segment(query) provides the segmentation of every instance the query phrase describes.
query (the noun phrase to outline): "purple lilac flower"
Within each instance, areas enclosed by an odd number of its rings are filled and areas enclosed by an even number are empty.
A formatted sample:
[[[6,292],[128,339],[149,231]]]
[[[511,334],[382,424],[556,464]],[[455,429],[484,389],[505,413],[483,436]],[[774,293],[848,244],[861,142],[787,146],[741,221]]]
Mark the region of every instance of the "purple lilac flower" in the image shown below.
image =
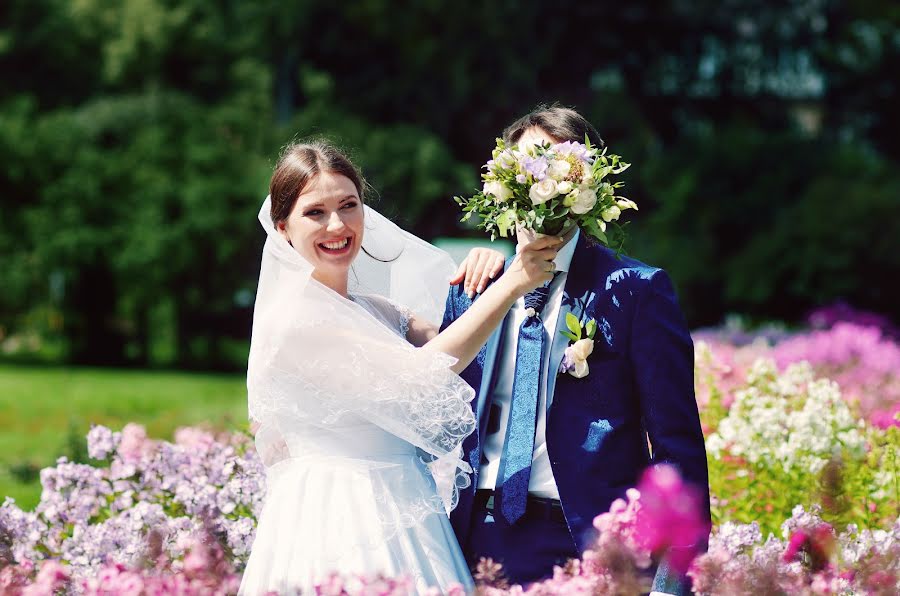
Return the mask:
[[[566,373],[575,369],[575,360],[572,346],[570,346],[565,349],[563,358],[560,364],[559,371],[561,373]]]
[[[41,470],[42,498],[36,510],[50,525],[57,525],[86,523],[89,519],[98,514],[108,495],[112,494],[112,488],[107,478],[107,470],[82,464],[71,463],[65,458],[59,458],[56,467]]]
[[[97,425],[93,425],[87,436],[87,443],[88,453],[91,458],[99,460],[104,460],[112,453],[116,450],[121,439],[121,433],[115,433],[105,426]]]
[[[549,165],[549,162],[545,156],[532,157],[528,155],[524,155],[521,162],[523,169],[537,181],[543,180],[546,176]]]
[[[15,505],[15,501],[8,496],[0,507],[0,527],[5,535],[3,539],[11,541],[11,545],[7,545],[11,553],[13,561],[20,564],[30,561],[39,560],[43,558],[37,547],[43,540],[47,530],[47,524],[33,512],[25,512]]]
[[[900,330],[891,321],[888,317],[872,312],[854,308],[845,302],[838,302],[828,306],[819,308],[814,310],[807,316],[807,320],[811,327],[818,329],[828,329],[841,322],[852,323],[860,326],[875,327],[881,330],[884,335],[896,341],[900,341]]]

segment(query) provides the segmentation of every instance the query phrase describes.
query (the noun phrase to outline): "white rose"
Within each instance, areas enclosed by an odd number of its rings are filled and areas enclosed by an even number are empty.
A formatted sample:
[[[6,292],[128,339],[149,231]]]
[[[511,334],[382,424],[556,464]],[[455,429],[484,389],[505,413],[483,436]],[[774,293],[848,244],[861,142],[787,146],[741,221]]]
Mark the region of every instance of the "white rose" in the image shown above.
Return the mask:
[[[512,197],[512,191],[501,182],[497,181],[491,181],[489,182],[485,182],[483,188],[483,193],[494,196],[498,202],[504,202]]]
[[[556,181],[549,177],[548,177],[543,180],[533,185],[530,189],[529,196],[533,204],[536,205],[542,204],[558,195],[557,185]]]
[[[614,205],[606,209],[601,212],[601,216],[604,221],[609,222],[614,221],[618,219],[621,213],[620,207]]]
[[[573,189],[573,185],[569,182],[564,180],[564,181],[558,183],[557,188],[558,192],[563,195],[567,194]]]
[[[572,354],[576,362],[586,360],[588,356],[590,356],[594,347],[594,341],[588,338],[584,338],[575,342],[572,346]]]
[[[592,209],[596,205],[597,199],[596,193],[592,189],[586,188],[580,188],[576,198],[570,209],[573,213],[581,215],[586,213]]]
[[[589,374],[589,366],[586,360],[577,360],[574,366],[574,370],[569,373],[576,378],[583,378]]]
[[[571,164],[567,161],[563,160],[554,160],[549,163],[548,174],[555,179],[559,180],[565,178],[568,174],[571,168]]]

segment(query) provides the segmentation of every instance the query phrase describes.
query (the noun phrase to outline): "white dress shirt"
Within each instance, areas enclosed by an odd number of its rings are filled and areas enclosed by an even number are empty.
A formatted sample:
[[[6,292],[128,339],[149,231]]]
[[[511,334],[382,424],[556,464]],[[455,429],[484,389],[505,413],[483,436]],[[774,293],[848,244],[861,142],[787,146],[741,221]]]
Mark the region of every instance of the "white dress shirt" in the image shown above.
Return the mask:
[[[555,262],[558,273],[550,286],[550,294],[541,317],[546,331],[542,367],[542,381],[539,388],[535,439],[529,493],[535,496],[559,500],[559,494],[552,471],[546,445],[546,416],[552,397],[557,371],[549,370],[550,350],[556,330],[568,271],[580,231],[558,252]],[[494,489],[507,429],[514,376],[519,329],[526,316],[523,296],[514,305],[503,326],[500,350],[497,355],[496,379],[491,397],[492,409],[500,408],[499,427],[496,432],[491,433],[489,429],[484,441],[483,457],[478,484],[478,489]]]

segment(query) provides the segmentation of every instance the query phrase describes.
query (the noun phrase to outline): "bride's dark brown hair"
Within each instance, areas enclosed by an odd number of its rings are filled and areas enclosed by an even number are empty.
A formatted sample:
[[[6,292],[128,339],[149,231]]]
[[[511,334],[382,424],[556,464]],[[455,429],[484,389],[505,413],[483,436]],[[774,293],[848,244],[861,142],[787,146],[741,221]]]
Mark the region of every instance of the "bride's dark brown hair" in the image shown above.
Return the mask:
[[[285,147],[274,169],[269,188],[271,203],[270,213],[273,223],[276,227],[288,218],[301,193],[320,173],[325,172],[345,176],[353,183],[361,201],[365,202],[367,191],[370,187],[360,172],[347,156],[330,143],[323,140],[291,143]],[[371,254],[364,245],[360,247],[362,251],[375,260],[385,263],[398,259],[400,253],[392,257],[384,258]]]
[[[348,157],[327,141],[316,140],[312,141],[291,143],[285,147],[274,169],[269,188],[271,203],[270,215],[275,226],[288,218],[299,196],[305,189],[320,173],[325,172],[345,176],[353,183],[361,200],[365,200],[367,185],[364,178]]]

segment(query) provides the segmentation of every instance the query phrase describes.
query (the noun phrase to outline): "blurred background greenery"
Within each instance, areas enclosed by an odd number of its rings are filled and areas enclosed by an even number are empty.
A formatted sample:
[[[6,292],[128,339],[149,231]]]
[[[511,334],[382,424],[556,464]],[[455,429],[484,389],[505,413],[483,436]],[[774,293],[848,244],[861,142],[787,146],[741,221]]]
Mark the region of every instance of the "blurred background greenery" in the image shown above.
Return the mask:
[[[0,349],[7,360],[231,370],[241,370],[245,361],[262,235],[254,220],[280,147],[298,135],[327,134],[349,149],[379,193],[376,206],[425,239],[478,236],[460,225],[452,195],[472,192],[497,134],[513,119],[541,102],[557,101],[580,109],[594,122],[613,150],[634,163],[626,178],[628,193],[641,207],[630,226],[629,253],[671,271],[692,327],[716,323],[728,312],[792,321],[814,306],[842,299],[863,308],[895,315],[900,291],[892,279],[900,270],[900,111],[896,110],[900,67],[900,5],[891,1],[799,0],[780,4],[759,0],[588,2],[503,1],[466,4],[442,0],[398,4],[387,0],[350,0],[345,2],[204,0],[6,0],[0,8]]]
[[[216,426],[243,427],[243,378],[262,239],[255,217],[280,148],[294,138],[323,133],[348,148],[380,195],[372,200],[380,210],[422,237],[459,249],[480,235],[460,225],[453,194],[468,194],[479,185],[479,169],[505,125],[543,101],[579,108],[596,125],[613,150],[635,164],[626,174],[627,194],[641,206],[629,227],[628,253],[671,271],[692,328],[719,323],[730,312],[756,320],[799,321],[810,308],[839,300],[898,319],[900,239],[900,5],[893,1],[674,0],[613,2],[499,0],[491,2],[356,0],[333,2],[257,0],[4,0],[0,6],[0,463],[0,492],[34,502],[38,469],[62,453],[77,460],[88,423],[140,421],[156,436],[166,436],[177,426],[205,421]],[[108,368],[169,369],[151,373]],[[171,368],[208,371],[188,375]]]

